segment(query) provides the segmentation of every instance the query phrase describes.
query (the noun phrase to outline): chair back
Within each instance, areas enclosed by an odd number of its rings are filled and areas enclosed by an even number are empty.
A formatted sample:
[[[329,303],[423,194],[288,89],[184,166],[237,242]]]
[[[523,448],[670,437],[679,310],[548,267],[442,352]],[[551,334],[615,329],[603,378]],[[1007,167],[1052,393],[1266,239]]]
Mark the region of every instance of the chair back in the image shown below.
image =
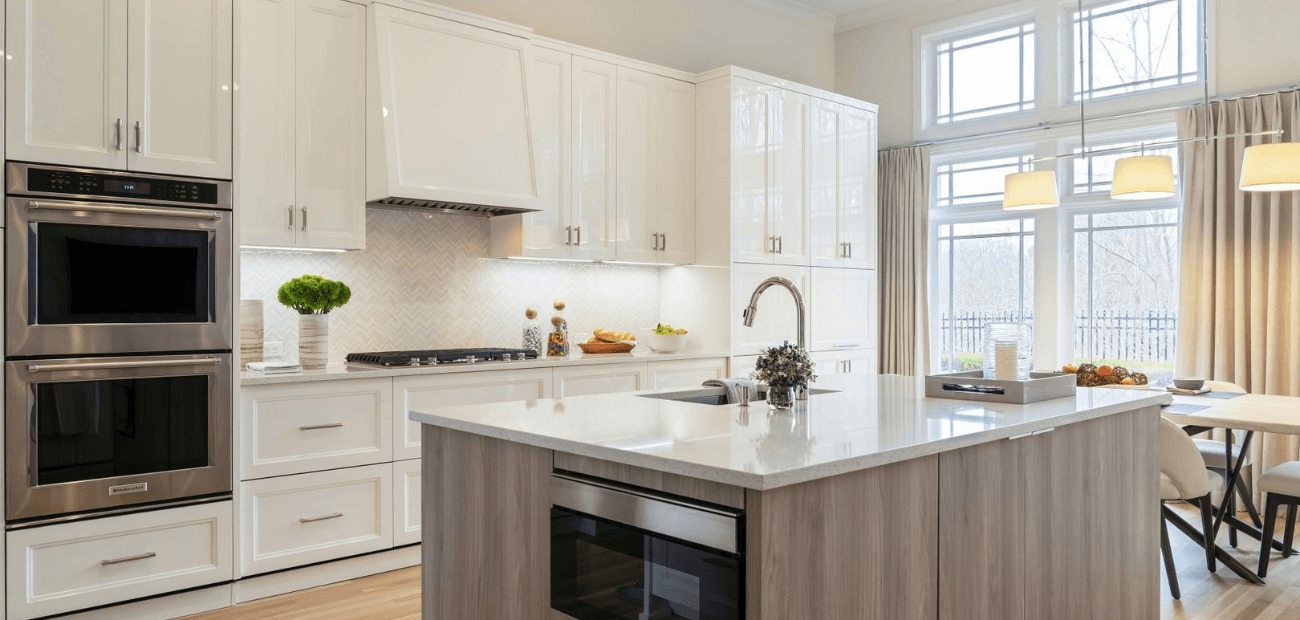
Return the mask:
[[[1211,492],[1211,484],[1204,461],[1194,441],[1176,424],[1162,417],[1160,421],[1160,459],[1161,473],[1168,477],[1180,493],[1180,499],[1189,499],[1203,497]]]

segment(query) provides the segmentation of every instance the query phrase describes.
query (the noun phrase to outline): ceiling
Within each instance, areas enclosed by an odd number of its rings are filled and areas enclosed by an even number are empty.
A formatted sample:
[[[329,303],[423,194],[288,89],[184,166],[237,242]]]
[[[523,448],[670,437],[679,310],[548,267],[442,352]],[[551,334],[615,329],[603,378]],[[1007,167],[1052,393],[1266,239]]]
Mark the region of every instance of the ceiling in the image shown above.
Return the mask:
[[[897,18],[935,6],[952,3],[959,0],[742,0],[791,16],[808,20],[834,32],[843,32]]]

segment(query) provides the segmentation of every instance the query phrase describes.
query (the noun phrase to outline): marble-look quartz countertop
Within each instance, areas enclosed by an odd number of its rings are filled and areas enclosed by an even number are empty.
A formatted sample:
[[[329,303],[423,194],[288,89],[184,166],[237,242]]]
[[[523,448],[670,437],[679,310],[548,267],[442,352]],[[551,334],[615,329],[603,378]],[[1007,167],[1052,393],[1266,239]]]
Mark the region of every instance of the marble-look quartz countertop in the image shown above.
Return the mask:
[[[473,364],[443,364],[435,366],[419,366],[383,367],[343,364],[331,364],[324,369],[303,371],[302,373],[278,375],[265,375],[258,373],[240,372],[240,386],[296,383],[345,379],[375,378],[416,375],[542,368],[556,368],[591,365],[720,358],[730,358],[730,353],[715,351],[685,350],[674,353],[659,353],[638,347],[628,354],[583,354],[577,351],[572,355],[564,358],[542,358],[523,361],[509,361],[481,362]]]
[[[408,412],[412,421],[629,465],[754,489],[766,490],[916,458],[1168,402],[1173,398],[1165,392],[1079,388],[1076,396],[1025,405],[1014,405],[924,397],[924,378],[884,375],[846,374],[823,377],[813,387],[839,391],[812,395],[793,410],[772,412],[762,400],[747,406],[698,404],[645,397],[642,392],[450,407]]]

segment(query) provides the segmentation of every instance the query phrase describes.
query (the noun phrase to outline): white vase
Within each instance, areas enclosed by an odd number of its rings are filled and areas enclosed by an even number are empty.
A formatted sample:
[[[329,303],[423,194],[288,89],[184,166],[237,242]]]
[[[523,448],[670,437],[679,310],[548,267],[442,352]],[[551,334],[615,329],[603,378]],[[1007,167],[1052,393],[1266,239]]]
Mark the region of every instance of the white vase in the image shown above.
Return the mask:
[[[264,327],[263,300],[259,299],[243,299],[240,306],[240,360],[241,366],[246,367],[248,363],[263,361]]]
[[[323,369],[328,363],[328,314],[301,314],[300,318],[299,333],[299,363],[305,369]]]

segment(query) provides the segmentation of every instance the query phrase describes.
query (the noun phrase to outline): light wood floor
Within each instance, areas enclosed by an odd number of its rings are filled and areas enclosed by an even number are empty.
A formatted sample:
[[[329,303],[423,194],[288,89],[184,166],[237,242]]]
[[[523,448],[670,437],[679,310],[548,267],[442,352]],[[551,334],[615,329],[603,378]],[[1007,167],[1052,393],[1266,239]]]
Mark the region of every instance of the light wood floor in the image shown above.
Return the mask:
[[[1294,620],[1300,617],[1300,556],[1283,559],[1275,551],[1270,567],[1266,586],[1253,586],[1221,567],[1215,575],[1205,569],[1203,551],[1171,526],[1170,531],[1183,597],[1177,602],[1170,598],[1162,569],[1161,575],[1161,620]],[[420,616],[420,571],[414,567],[248,603],[192,617],[187,620],[417,620]],[[1220,544],[1249,567],[1257,566],[1259,545],[1252,539],[1242,536],[1237,549],[1228,548],[1226,533],[1220,536]],[[1200,523],[1197,513],[1189,508],[1175,506],[1191,523]]]

